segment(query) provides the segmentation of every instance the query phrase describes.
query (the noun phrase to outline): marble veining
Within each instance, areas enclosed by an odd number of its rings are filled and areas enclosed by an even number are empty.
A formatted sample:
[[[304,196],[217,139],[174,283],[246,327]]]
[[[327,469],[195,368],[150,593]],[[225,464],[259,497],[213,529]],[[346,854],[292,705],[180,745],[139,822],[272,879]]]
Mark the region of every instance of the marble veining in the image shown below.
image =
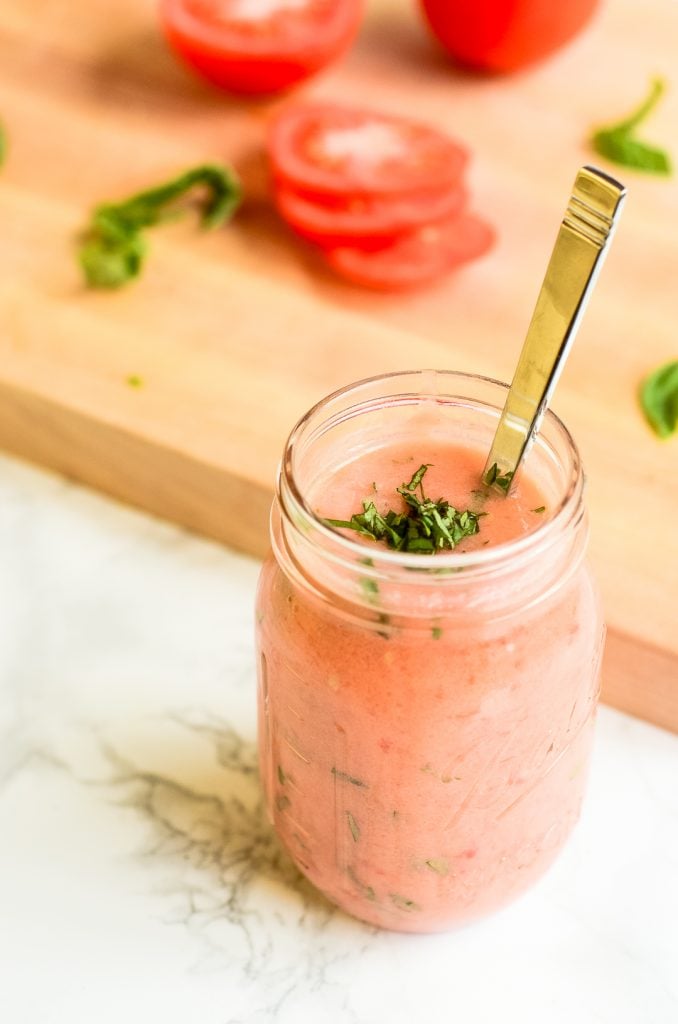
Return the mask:
[[[286,1001],[292,1001],[307,985],[312,989],[330,986],[328,970],[338,958],[356,954],[371,929],[350,921],[345,944],[328,946],[321,936],[337,911],[304,879],[280,845],[266,816],[258,777],[255,743],[215,716],[195,712],[168,718],[175,752],[180,743],[176,734],[183,732],[190,748],[199,743],[207,747],[213,770],[197,780],[182,781],[172,770],[171,757],[166,770],[144,766],[144,759],[122,754],[109,740],[100,740],[101,757],[110,765],[110,774],[79,782],[97,786],[112,804],[134,809],[150,830],[138,853],[151,867],[158,862],[175,869],[158,889],[159,908],[165,922],[185,927],[201,947],[192,970],[236,970],[241,984],[245,981],[266,994],[266,1005],[258,1011],[262,1020],[274,1019]],[[293,929],[297,941],[285,954],[285,933]],[[237,1024],[239,1017],[228,1018],[228,1024]]]

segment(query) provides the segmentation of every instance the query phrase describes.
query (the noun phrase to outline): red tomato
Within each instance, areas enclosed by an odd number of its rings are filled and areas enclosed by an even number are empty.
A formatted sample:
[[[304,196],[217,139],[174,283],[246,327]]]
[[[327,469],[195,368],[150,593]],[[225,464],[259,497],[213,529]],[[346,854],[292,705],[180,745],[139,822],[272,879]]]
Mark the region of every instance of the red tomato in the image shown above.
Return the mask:
[[[353,283],[376,290],[393,291],[416,288],[437,279],[461,263],[475,259],[488,250],[494,239],[493,230],[483,221],[468,212],[437,225],[426,227],[402,236],[392,244],[375,251],[345,247],[328,250],[326,256],[331,267]]]
[[[317,72],[347,48],[359,29],[365,0],[161,0],[160,16],[167,39],[184,61],[213,83],[227,90],[251,94],[270,93],[285,89]]]
[[[586,24],[597,5],[597,0],[421,0],[425,15],[436,37],[449,53],[460,63],[477,69],[502,72],[515,70],[540,59],[567,42]]]
[[[404,232],[447,219],[460,213],[466,202],[467,196],[465,189],[459,185],[445,192],[398,195],[388,198],[361,196],[320,202],[282,185],[276,189],[276,203],[281,216],[298,234],[326,248],[349,246],[372,249],[381,247]]]
[[[287,107],[274,121],[268,143],[274,174],[296,190],[321,195],[389,195],[423,191],[440,192],[457,187],[468,156],[464,148],[438,131],[416,122],[353,108],[320,104],[304,104]]]

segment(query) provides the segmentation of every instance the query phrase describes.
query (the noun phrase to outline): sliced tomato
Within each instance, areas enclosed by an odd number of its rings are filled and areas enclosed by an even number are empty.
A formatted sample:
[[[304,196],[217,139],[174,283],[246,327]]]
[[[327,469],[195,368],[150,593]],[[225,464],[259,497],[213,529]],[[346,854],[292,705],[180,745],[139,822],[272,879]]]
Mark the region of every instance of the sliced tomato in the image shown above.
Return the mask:
[[[161,0],[160,10],[161,22],[169,42],[186,63],[216,85],[231,91],[252,94],[270,93],[285,89],[317,72],[347,48],[358,30],[364,9],[364,0]]]
[[[479,257],[489,249],[494,240],[494,231],[484,221],[470,213],[463,213],[458,216],[435,226],[428,226],[402,236],[392,244],[375,251],[368,251],[353,247],[341,247],[325,251],[331,267],[345,278],[359,285],[377,290],[392,291],[412,289],[429,283],[461,264]]]
[[[349,246],[374,249],[394,240],[404,232],[445,220],[460,213],[467,200],[466,190],[460,185],[443,192],[398,195],[388,198],[364,196],[334,199],[322,203],[283,185],[276,188],[276,205],[283,219],[301,236],[326,248]]]
[[[442,192],[458,186],[467,160],[467,151],[463,146],[436,130],[417,122],[355,108],[321,104],[301,104],[287,107],[273,122],[269,143],[269,150],[274,174],[295,189],[320,195],[365,195],[382,196],[423,191]]]

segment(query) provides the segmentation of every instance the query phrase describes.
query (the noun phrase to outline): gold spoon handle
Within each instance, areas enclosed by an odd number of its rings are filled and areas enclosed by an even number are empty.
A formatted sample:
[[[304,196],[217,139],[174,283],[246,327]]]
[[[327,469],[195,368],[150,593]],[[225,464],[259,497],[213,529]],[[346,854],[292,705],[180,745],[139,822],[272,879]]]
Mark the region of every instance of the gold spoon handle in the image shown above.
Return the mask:
[[[537,431],[570,349],[605,255],[625,199],[626,189],[618,182],[594,167],[584,167],[578,172],[556,241],[483,474],[483,481],[508,494],[514,476]]]

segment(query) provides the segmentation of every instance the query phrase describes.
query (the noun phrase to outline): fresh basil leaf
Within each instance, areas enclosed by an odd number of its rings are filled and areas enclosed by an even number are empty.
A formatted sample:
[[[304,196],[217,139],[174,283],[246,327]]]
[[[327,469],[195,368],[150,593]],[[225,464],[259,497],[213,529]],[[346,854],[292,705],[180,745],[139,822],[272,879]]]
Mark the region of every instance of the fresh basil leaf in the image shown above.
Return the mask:
[[[678,424],[678,359],[662,366],[649,375],[641,385],[640,396],[640,402],[647,420],[657,435],[662,438],[668,438],[676,431]]]
[[[208,195],[201,212],[201,224],[209,230],[220,225],[235,212],[241,200],[241,191],[238,179],[230,168],[217,165],[201,165],[164,184],[137,194],[122,202],[102,204],[94,210],[90,224],[81,239],[79,258],[87,283],[90,287],[111,289],[120,287],[139,275],[145,261],[147,246],[141,230],[154,226],[177,211],[171,206],[195,186],[207,187]]]
[[[653,110],[665,89],[664,81],[657,79],[652,82],[650,94],[633,113],[618,123],[595,130],[590,142],[595,151],[614,163],[649,173],[668,175],[672,170],[669,156],[661,147],[638,140],[633,134],[636,128]]]

